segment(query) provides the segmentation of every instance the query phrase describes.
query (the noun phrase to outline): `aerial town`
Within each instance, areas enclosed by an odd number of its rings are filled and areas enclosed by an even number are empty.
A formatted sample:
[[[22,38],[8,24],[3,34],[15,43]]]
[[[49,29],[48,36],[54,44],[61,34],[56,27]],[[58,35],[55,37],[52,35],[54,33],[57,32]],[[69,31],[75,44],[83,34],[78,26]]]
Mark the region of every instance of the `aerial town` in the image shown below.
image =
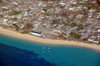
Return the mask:
[[[37,36],[43,38],[55,39],[62,40],[70,40],[83,42],[92,43],[100,44],[100,0],[0,0],[0,26],[5,27],[3,28],[14,30],[19,32],[23,34],[28,34]]]

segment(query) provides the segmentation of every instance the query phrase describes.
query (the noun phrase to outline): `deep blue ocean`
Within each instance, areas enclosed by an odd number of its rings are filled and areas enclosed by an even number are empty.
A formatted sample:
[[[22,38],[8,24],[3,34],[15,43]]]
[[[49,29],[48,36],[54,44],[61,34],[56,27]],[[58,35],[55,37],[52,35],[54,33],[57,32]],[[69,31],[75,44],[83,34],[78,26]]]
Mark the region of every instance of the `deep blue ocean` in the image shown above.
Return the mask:
[[[46,45],[33,42],[26,41],[13,38],[1,35],[0,36],[0,66],[100,66],[100,53],[91,49],[85,48],[76,47],[68,46],[62,46]]]

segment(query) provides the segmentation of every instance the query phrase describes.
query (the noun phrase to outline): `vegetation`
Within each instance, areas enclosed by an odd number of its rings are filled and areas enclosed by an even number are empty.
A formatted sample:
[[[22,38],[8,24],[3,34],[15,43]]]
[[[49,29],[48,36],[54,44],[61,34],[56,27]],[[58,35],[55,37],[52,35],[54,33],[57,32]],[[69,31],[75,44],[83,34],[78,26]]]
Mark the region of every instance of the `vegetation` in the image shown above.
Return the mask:
[[[19,29],[18,25],[14,24],[13,25],[16,29],[17,32]]]
[[[1,10],[5,11],[9,11],[9,9],[4,8]]]
[[[78,25],[76,23],[72,23],[71,22],[70,26],[74,27]]]
[[[15,7],[18,7],[18,5],[14,4]]]
[[[67,23],[63,21],[62,24],[64,24],[66,27]]]
[[[62,39],[66,39],[65,35],[67,35],[62,33],[63,34],[59,35],[59,38]]]
[[[18,19],[15,17],[11,19],[14,21],[16,21]]]
[[[3,15],[0,15],[0,18],[3,18]]]
[[[53,8],[53,6],[48,5],[44,8],[49,9]]]
[[[44,8],[43,11],[47,12],[47,9]]]
[[[30,32],[28,31],[24,31],[20,33],[24,34],[28,34]]]
[[[82,40],[87,41],[88,41],[88,38],[86,38]]]
[[[72,33],[71,36],[77,39],[80,39],[81,37],[81,35],[77,33]]]
[[[80,23],[78,26],[78,29],[83,29],[83,27]]]
[[[73,19],[75,18],[70,18],[65,14],[66,19],[67,17],[67,22],[70,23],[75,20]]]
[[[79,5],[83,5],[84,6],[88,5],[88,3],[79,3]]]
[[[45,16],[50,16],[50,14],[49,13],[45,13],[44,12]]]
[[[18,15],[21,14],[21,11],[14,11],[10,14],[14,15]]]
[[[60,19],[55,19],[57,20],[52,20],[54,21],[50,24],[61,24]]]

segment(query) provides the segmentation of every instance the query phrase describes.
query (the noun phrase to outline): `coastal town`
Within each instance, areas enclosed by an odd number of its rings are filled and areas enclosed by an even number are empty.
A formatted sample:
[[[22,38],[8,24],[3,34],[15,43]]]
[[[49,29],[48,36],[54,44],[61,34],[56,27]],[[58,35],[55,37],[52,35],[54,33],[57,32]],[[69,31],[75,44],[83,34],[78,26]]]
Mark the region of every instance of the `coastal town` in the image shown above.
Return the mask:
[[[89,43],[93,43],[100,44],[100,0],[0,0],[0,26],[5,28],[8,29],[14,30],[23,34],[28,34],[36,36],[43,38],[55,39],[62,40],[68,40],[84,42]]]

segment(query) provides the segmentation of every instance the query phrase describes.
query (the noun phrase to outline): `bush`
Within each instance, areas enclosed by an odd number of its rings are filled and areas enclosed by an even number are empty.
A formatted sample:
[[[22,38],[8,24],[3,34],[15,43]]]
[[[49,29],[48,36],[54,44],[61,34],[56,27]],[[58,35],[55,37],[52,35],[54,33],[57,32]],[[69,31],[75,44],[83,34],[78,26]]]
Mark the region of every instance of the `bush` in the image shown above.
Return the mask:
[[[14,15],[18,15],[21,14],[21,11],[14,11],[10,14]]]
[[[76,33],[72,33],[71,36],[77,39],[80,39],[81,37],[81,35]]]
[[[52,20],[54,21],[50,24],[61,24],[59,19],[55,19],[57,20]]]
[[[65,22],[62,22],[66,27],[67,23]]]
[[[19,31],[19,28],[17,24],[13,24],[13,25],[16,29],[16,31]]]
[[[44,8],[49,9],[53,8],[53,6],[50,6],[48,5]]]
[[[83,27],[80,23],[80,25],[78,25],[78,29],[83,29]]]
[[[28,31],[24,31],[20,33],[24,34],[28,34],[30,32]]]
[[[45,13],[44,12],[45,16],[50,16],[50,14],[49,13]]]
[[[71,22],[70,26],[74,27],[78,25],[76,23],[72,23]]]
[[[0,15],[0,18],[3,18],[3,15]]]

